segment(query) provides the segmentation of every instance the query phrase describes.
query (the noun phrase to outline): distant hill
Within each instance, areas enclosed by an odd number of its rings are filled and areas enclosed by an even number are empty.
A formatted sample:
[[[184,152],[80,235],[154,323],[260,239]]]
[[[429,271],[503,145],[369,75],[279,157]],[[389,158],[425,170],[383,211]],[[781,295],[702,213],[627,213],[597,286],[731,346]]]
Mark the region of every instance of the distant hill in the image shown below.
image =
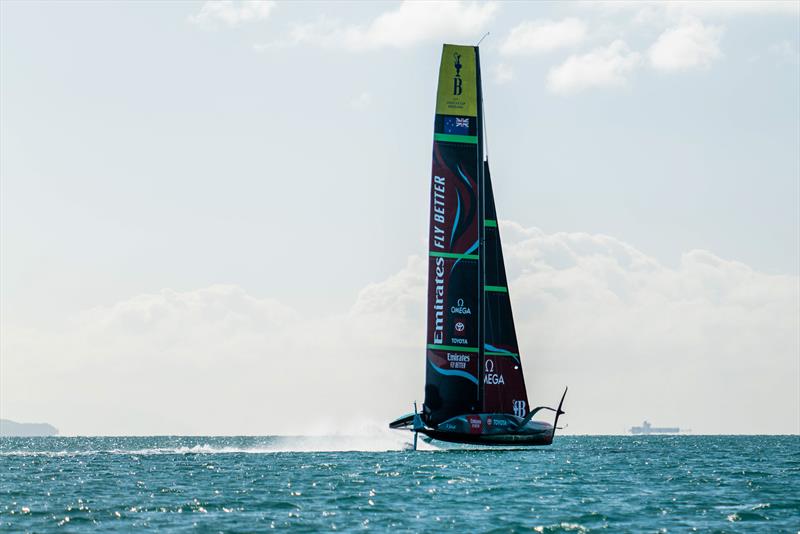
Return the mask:
[[[28,437],[51,436],[58,434],[58,429],[51,425],[46,423],[20,423],[5,419],[0,419],[0,437]]]

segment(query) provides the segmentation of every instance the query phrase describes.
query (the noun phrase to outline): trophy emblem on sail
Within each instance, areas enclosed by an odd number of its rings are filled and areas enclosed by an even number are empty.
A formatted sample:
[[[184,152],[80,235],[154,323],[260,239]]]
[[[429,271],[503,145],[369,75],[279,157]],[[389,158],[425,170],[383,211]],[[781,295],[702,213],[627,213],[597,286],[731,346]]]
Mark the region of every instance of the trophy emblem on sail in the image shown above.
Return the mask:
[[[453,95],[460,95],[462,92],[462,80],[460,76],[460,71],[462,67],[461,61],[461,54],[454,53],[454,60],[455,58],[454,66],[456,70],[455,76],[453,80]]]

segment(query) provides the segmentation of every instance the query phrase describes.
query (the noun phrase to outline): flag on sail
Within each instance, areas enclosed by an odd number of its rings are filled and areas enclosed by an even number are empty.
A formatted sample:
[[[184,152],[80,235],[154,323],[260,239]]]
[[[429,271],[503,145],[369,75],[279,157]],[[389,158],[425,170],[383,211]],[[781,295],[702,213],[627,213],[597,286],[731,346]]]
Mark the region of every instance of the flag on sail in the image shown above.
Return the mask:
[[[466,117],[444,117],[444,134],[469,135],[470,131],[470,118]]]

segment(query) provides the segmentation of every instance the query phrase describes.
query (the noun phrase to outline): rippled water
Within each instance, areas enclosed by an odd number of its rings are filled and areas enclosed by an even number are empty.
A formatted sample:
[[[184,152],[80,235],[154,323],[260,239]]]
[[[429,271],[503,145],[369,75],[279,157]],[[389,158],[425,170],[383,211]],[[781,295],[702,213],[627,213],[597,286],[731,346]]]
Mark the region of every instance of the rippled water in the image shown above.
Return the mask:
[[[427,449],[419,452],[401,451],[403,433],[360,438],[208,437],[64,438],[5,438],[0,441],[0,531],[89,530],[100,532],[153,529],[199,531],[258,531],[273,527],[300,531],[339,530],[461,531],[478,532],[645,531],[800,532],[800,436],[558,437],[554,446],[522,450]]]

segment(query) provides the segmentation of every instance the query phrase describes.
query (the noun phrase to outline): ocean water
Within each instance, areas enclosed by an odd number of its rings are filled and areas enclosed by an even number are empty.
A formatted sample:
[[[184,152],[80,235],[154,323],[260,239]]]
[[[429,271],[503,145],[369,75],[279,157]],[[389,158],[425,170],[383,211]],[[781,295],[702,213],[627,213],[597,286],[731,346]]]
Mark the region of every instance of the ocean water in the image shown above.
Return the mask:
[[[300,438],[270,437],[1,438],[0,443],[0,531],[120,532],[153,530],[197,532],[249,532],[279,529],[303,532],[331,531],[584,532],[602,530],[610,532],[800,532],[800,436],[732,436],[558,437],[551,447],[517,450],[454,448],[441,449],[425,444],[419,452],[403,451],[406,434],[397,433],[372,436]]]

